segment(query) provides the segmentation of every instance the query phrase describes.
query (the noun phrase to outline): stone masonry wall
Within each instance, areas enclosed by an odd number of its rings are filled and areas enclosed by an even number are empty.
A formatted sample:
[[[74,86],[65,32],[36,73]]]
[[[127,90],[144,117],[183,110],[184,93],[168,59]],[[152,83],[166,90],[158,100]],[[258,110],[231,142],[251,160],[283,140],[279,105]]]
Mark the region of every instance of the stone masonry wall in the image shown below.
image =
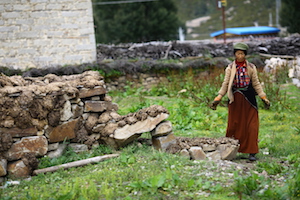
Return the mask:
[[[152,137],[152,145],[159,150],[166,150],[171,144],[171,153],[181,152],[184,156],[189,156],[193,159],[226,159],[230,160],[234,158],[238,148],[238,143],[230,138],[223,139],[216,143],[212,140],[202,139],[187,141],[187,139],[176,140],[171,122],[166,120],[169,116],[169,112],[163,107],[159,105],[153,105],[125,115],[118,114],[118,105],[112,102],[112,98],[107,95],[107,88],[101,75],[96,71],[86,71],[81,74],[65,76],[57,76],[53,74],[35,78],[29,77],[14,76],[8,77],[0,73],[0,183],[7,174],[13,177],[23,177],[30,176],[38,166],[38,157],[47,156],[51,158],[56,158],[62,155],[66,147],[70,147],[76,152],[86,151],[101,144],[105,144],[116,149],[125,146],[140,137],[143,133],[150,132]]]
[[[96,61],[96,45],[94,33],[94,26],[91,0],[0,0],[0,66],[11,67],[22,69],[37,67],[52,66],[70,64],[78,64]]]

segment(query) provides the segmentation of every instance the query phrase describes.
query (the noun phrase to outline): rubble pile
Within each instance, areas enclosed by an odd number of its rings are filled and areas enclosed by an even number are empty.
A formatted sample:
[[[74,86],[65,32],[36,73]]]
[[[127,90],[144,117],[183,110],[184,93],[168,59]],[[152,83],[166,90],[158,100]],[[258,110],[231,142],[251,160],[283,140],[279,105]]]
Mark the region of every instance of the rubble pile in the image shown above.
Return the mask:
[[[195,138],[177,137],[175,143],[167,147],[166,151],[174,154],[178,153],[191,159],[199,160],[203,160],[207,158],[211,160],[233,160],[236,156],[240,145],[239,144],[238,140],[231,138],[224,137],[218,138]]]

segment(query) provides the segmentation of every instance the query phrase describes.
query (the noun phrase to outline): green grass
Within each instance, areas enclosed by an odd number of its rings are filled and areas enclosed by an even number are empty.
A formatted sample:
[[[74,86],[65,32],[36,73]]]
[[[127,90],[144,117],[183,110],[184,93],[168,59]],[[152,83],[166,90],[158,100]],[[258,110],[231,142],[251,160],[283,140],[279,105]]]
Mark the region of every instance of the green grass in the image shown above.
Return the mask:
[[[29,180],[20,180],[20,185],[10,185],[0,190],[0,199],[137,199],[209,199],[213,200],[258,199],[300,199],[300,174],[299,170],[300,156],[299,109],[300,89],[290,84],[276,85],[279,90],[270,89],[267,93],[273,105],[270,110],[264,110],[259,98],[259,111],[260,123],[259,146],[261,151],[258,155],[259,161],[250,165],[240,160],[236,160],[227,167],[211,161],[193,161],[181,156],[158,151],[145,144],[141,145],[136,141],[117,152],[121,156],[96,164],[34,176]],[[208,103],[212,101],[220,86],[223,76],[220,72],[216,72],[208,79],[196,79],[197,75],[190,71],[184,75],[170,75],[168,83],[163,83],[157,87],[153,87],[151,91],[145,91],[141,88],[128,87],[125,92],[111,91],[109,95],[113,96],[113,101],[119,105],[119,113],[124,115],[155,104],[164,106],[170,113],[168,120],[172,121],[174,134],[178,136],[193,137],[221,137],[225,135],[227,120],[226,98],[215,111],[208,109]],[[46,167],[84,158],[111,153],[116,153],[114,150],[101,146],[91,151],[80,154],[76,154],[70,150],[65,152],[62,158],[56,160],[45,158],[41,159],[40,167]],[[272,84],[266,77],[262,76],[264,84]],[[248,170],[233,164],[241,164],[250,167]],[[149,134],[145,133],[141,137],[150,139]]]

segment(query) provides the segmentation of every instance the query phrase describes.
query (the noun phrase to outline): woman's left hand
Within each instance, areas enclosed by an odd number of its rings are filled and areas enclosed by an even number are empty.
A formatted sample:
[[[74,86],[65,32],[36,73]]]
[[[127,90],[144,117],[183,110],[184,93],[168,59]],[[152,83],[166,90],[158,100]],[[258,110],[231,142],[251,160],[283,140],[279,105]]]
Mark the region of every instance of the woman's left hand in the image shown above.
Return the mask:
[[[264,103],[265,107],[265,109],[269,109],[270,107],[270,102],[266,97],[262,97],[264,98],[261,98]]]

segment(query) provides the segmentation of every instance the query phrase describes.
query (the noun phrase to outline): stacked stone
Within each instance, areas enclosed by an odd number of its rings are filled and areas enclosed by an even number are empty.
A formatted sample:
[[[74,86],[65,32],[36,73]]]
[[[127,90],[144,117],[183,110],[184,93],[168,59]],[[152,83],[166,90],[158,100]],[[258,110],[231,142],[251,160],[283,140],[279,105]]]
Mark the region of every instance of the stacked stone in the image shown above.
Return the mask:
[[[191,138],[177,137],[175,144],[170,145],[166,150],[167,152],[174,153],[178,153],[191,159],[198,160],[203,160],[207,159],[212,160],[233,160],[236,156],[240,145],[238,141],[234,139],[225,137],[217,138]]]
[[[164,107],[157,105],[152,105],[152,106],[140,110],[134,113],[130,113],[124,116],[121,116],[114,114],[115,117],[113,117],[111,112],[110,117],[105,117],[108,114],[101,114],[98,121],[98,124],[93,127],[99,132],[101,136],[101,140],[103,140],[108,145],[117,149],[126,145],[142,135],[144,133],[152,131],[159,123],[163,121],[169,117],[169,113]],[[111,119],[107,122],[108,118]],[[99,126],[104,128],[98,128]],[[103,124],[106,123],[106,125]]]
[[[152,140],[152,144],[155,149],[165,151],[170,146],[176,144],[176,138],[174,135],[171,122],[169,121],[164,121],[157,125],[157,127],[153,130],[151,132]]]
[[[64,150],[67,146],[66,141],[70,142],[69,146],[76,152],[85,151],[102,143],[106,144],[117,149],[126,145],[146,132],[152,131],[160,122],[168,118],[169,114],[164,107],[156,105],[122,116],[117,113],[118,105],[112,102],[112,98],[106,95],[107,91],[102,77],[98,72],[92,71],[87,71],[82,74],[61,77],[51,74],[41,77],[34,78],[17,76],[9,77],[1,74],[0,79],[0,177],[8,174],[18,177],[24,177],[30,175],[33,170],[37,168],[38,162],[37,158],[46,155],[52,158],[61,156]]]
[[[129,59],[133,58],[150,59],[162,59],[166,57],[171,58],[176,58],[202,56],[208,54],[214,57],[233,57],[232,53],[233,43],[222,44],[218,43],[203,41],[192,42],[188,41],[181,42],[177,41],[172,43],[168,42],[155,42],[132,44],[111,45],[99,44],[97,46],[97,60],[110,59]],[[282,38],[279,37],[270,39],[263,40],[259,40],[247,41],[246,42],[250,47],[248,54],[264,53],[278,55],[282,55],[299,56],[300,48],[300,39],[299,34],[295,34],[288,37]],[[168,50],[171,46],[171,49],[168,53]]]
[[[32,78],[16,76],[12,77],[0,76],[0,136],[0,176],[4,176],[8,173],[17,177],[28,176],[37,166],[37,162],[36,157],[40,157],[47,154],[53,157],[59,156],[63,149],[66,145],[62,144],[66,140],[80,144],[76,145],[72,144],[76,151],[87,150],[91,145],[95,145],[98,141],[95,140],[93,144],[85,145],[93,136],[89,130],[85,120],[95,113],[111,112],[117,110],[118,106],[112,103],[110,97],[106,95],[105,85],[102,77],[98,72],[88,71],[78,75],[64,76],[60,77],[50,74],[44,77]]]
[[[123,147],[142,135],[142,133],[150,132],[152,136],[152,145],[159,150],[165,150],[176,149],[183,154],[186,150],[193,159],[199,159],[200,150],[204,152],[206,156],[216,159],[229,159],[235,156],[238,146],[237,142],[226,138],[221,141],[201,141],[194,139],[189,141],[176,138],[173,133],[171,121],[166,121],[170,114],[164,107],[156,105],[122,116],[117,113],[118,107],[107,94],[103,78],[97,71],[87,71],[81,74],[61,77],[51,74],[41,77],[33,78],[17,76],[9,77],[1,74],[0,79],[0,178],[9,174],[16,177],[25,177],[31,175],[32,171],[36,169],[38,165],[37,157],[48,156],[52,158],[61,156],[67,145],[65,141],[69,142],[68,146],[76,152],[86,151],[94,146],[101,144],[106,144],[116,149]]]

